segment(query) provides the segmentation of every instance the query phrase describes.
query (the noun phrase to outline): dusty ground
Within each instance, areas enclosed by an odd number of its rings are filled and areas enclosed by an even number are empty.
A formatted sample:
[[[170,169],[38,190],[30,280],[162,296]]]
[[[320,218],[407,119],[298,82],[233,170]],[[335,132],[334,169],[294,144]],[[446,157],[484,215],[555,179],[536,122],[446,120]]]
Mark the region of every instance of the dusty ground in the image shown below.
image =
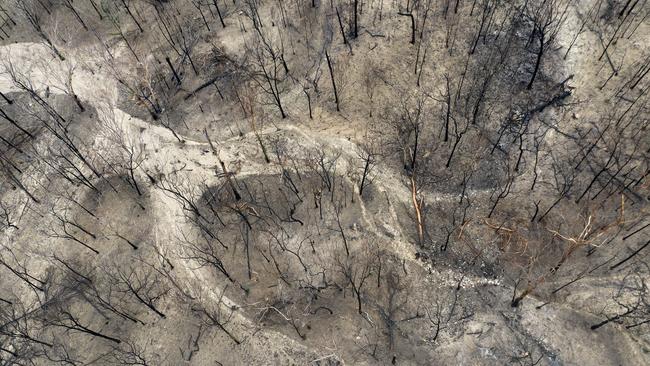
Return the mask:
[[[313,109],[314,119],[308,119],[304,99],[298,86],[286,92],[287,118],[279,120],[270,106],[260,118],[258,133],[266,142],[283,141],[290,157],[303,161],[320,151],[337,158],[334,186],[345,205],[337,207],[323,191],[324,219],[314,206],[311,188],[319,178],[304,163],[290,173],[298,182],[299,203],[282,178],[283,166],[274,158],[266,164],[256,136],[234,102],[219,102],[211,89],[185,101],[185,92],[200,84],[200,78],[189,78],[188,85],[168,103],[173,107],[175,133],[150,117],[128,97],[104,62],[107,53],[88,38],[65,50],[66,61],[59,61],[44,44],[19,38],[0,47],[0,59],[9,61],[43,96],[47,87],[50,101],[61,99],[62,110],[76,108],[65,94],[65,71],[74,67],[72,87],[87,109],[73,124],[89,145],[98,150],[110,146],[110,137],[100,128],[109,121],[140,148],[142,161],[138,174],[143,193],[139,196],[115,175],[98,186],[101,194],[79,186],[74,194],[94,217],[78,207],[67,207],[66,212],[96,237],[78,232],[100,253],[96,255],[64,239],[50,236],[48,219],[39,218],[38,211],[26,213],[15,229],[7,228],[0,236],[3,245],[17,248],[39,275],[46,272],[52,251],[75,260],[81,267],[100,271],[122,266],[137,268],[157,259],[156,253],[166,253],[174,265],[172,279],[192,298],[232,314],[226,326],[238,343],[217,328],[199,327],[200,321],[175,286],[159,303],[165,319],[143,309],[136,311],[145,325],[106,318],[89,311],[83,320],[113,335],[127,338],[143,346],[151,364],[242,365],[364,364],[439,365],[459,364],[644,365],[650,362],[649,340],[614,323],[595,332],[588,328],[603,319],[596,301],[616,291],[617,273],[597,273],[572,287],[571,293],[551,297],[548,290],[563,284],[582,268],[572,269],[547,281],[517,308],[510,307],[514,281],[496,253],[501,242],[484,226],[484,216],[475,215],[449,251],[435,251],[445,238],[436,237],[428,248],[417,247],[409,182],[395,162],[379,162],[372,184],[361,198],[358,194],[358,151],[376,120],[389,113],[390,105],[377,105],[372,119],[366,112],[374,107],[353,98],[358,85],[342,86],[343,113],[337,114],[327,96]],[[223,251],[223,263],[237,283],[230,283],[220,272],[202,265],[189,254],[186,239],[203,240],[182,202],[150,181],[174,181],[205,201],[209,190],[225,186],[219,163],[225,161],[237,181],[259,204],[257,211],[276,209],[279,216],[292,214],[302,222],[284,223],[287,248],[310,253],[303,265],[285,251],[279,260],[285,274],[293,280],[321,286],[318,270],[329,270],[345,253],[334,213],[339,208],[345,232],[354,254],[376,244],[388,266],[408,285],[399,296],[410,309],[401,313],[392,348],[388,349],[380,311],[388,289],[376,286],[371,275],[365,299],[366,315],[359,315],[353,291],[332,286],[312,297],[288,285],[264,252],[275,227],[260,218],[253,223],[257,248],[250,255],[250,276],[236,213],[224,212],[223,220],[234,222],[223,229],[214,220],[212,229],[229,248]],[[407,24],[400,18],[392,20],[383,39],[364,34],[350,57],[343,46],[336,44],[340,65],[349,56],[347,72],[358,79],[365,60],[384,54],[378,62],[389,65],[386,78],[403,82],[397,70],[410,68],[412,50],[396,49],[409,37]],[[580,36],[561,68],[545,70],[544,78],[558,81],[574,73],[575,100],[603,99],[596,89],[592,58],[598,48],[595,35],[588,30]],[[427,203],[432,227],[455,212],[459,191],[450,184],[433,182],[419,194]],[[497,162],[481,160],[486,179],[468,188],[467,197],[486,210],[495,185],[489,171],[498,171]],[[241,53],[242,39],[234,15],[228,18],[229,26],[213,37],[222,52],[235,58]],[[92,343],[84,334],[66,333],[77,355],[91,355],[101,363],[106,363],[109,345]],[[30,187],[48,193],[48,183],[40,174],[42,166],[25,166]],[[0,76],[0,91],[13,98],[25,98],[6,73]],[[561,149],[566,139],[551,130],[546,140],[549,150]],[[580,6],[570,7],[567,23],[571,31],[580,26]],[[127,64],[130,56],[124,46],[117,42],[111,47],[116,59]],[[578,127],[591,105],[577,106],[571,123]],[[524,193],[531,180],[529,169],[513,190]],[[614,253],[605,250],[583,261],[587,266]],[[2,192],[2,200],[21,202],[20,191]],[[647,44],[630,45],[629,57],[647,51]],[[219,149],[215,156],[203,133],[205,127]],[[435,85],[440,75],[432,64],[425,69]],[[547,166],[539,165],[541,185],[550,179]],[[438,308],[444,324],[436,326],[430,316]],[[12,286],[3,271],[0,285],[4,290]],[[30,298],[29,291],[21,288],[15,295]],[[199,212],[208,212],[210,204],[200,203]],[[569,36],[558,39],[560,46],[572,41]],[[208,46],[196,58],[209,57]],[[139,247],[135,251],[120,235]]]

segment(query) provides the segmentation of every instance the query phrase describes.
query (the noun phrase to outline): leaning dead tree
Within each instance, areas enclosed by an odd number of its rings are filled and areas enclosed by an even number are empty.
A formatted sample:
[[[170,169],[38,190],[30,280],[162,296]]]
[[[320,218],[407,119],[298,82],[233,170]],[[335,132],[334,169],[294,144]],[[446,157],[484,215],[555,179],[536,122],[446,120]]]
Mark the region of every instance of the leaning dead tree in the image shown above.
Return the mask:
[[[282,100],[282,96],[287,89],[287,80],[289,77],[289,70],[284,56],[281,37],[278,41],[277,39],[282,36],[276,36],[273,31],[263,27],[262,22],[257,11],[257,6],[254,1],[248,1],[248,9],[246,13],[253,25],[254,29],[254,35],[247,47],[252,54],[251,77],[259,89],[266,95],[269,102],[276,107],[280,113],[281,118],[286,118],[287,115]]]
[[[131,298],[133,302],[147,308],[161,318],[166,318],[166,314],[162,312],[158,305],[159,301],[169,293],[169,286],[163,277],[157,272],[147,266],[143,266],[140,264],[134,263],[128,266],[120,265],[113,265],[105,269],[106,274],[112,283],[116,286],[116,290]]]
[[[533,28],[531,32],[531,40],[537,41],[537,48],[534,68],[526,89],[531,89],[539,71],[545,54],[555,43],[555,41],[567,17],[567,11],[571,2],[564,0],[552,0],[550,1],[543,1],[540,3],[532,2],[528,2],[524,15],[530,22]]]
[[[225,286],[221,291],[217,302],[215,304],[212,300],[208,301],[199,301],[192,305],[192,310],[201,320],[205,324],[210,327],[216,327],[230,338],[237,345],[241,344],[241,341],[234,335],[232,331],[227,328],[233,317],[235,310],[227,305],[224,300],[224,296],[228,286]]]
[[[62,62],[65,58],[54,44],[52,40],[52,36],[45,29],[45,19],[51,14],[49,9],[42,1],[36,0],[25,0],[27,1],[17,0],[14,5],[24,19],[24,20],[31,28]]]

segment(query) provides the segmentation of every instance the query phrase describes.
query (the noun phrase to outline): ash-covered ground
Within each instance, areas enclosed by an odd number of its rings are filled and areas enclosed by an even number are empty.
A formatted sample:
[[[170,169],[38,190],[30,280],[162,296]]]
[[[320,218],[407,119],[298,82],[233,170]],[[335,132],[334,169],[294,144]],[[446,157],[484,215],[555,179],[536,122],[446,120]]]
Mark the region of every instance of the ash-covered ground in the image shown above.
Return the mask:
[[[650,360],[650,236],[649,27],[650,2],[643,0],[430,0],[404,1],[106,0],[9,0],[0,4],[0,363],[4,365],[456,365],[646,365]]]

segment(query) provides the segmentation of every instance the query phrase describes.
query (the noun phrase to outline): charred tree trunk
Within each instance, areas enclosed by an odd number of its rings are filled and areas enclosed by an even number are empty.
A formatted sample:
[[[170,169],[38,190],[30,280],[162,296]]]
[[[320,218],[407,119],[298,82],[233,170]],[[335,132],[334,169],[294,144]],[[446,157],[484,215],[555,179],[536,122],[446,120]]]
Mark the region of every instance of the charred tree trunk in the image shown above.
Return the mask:
[[[336,86],[333,70],[331,62],[329,55],[326,50],[326,52],[325,53],[329,71],[330,71],[331,80],[333,88],[335,98],[336,108],[337,111],[340,111],[338,92]]]
[[[397,14],[409,17],[411,22],[411,37],[410,44],[415,44],[415,38],[416,30],[415,19],[412,13],[403,13],[401,12]]]

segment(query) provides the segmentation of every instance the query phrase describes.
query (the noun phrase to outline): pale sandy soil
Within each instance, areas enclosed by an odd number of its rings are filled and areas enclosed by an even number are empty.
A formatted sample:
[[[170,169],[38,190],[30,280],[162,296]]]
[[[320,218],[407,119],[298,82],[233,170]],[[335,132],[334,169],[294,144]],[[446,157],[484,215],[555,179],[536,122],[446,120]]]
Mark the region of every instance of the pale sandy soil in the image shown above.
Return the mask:
[[[438,347],[430,355],[414,356],[412,363],[425,364],[428,357],[431,364],[492,364],[498,359],[494,352],[501,352],[508,343],[515,343],[513,334],[522,334],[541,343],[541,348],[548,350],[546,363],[574,365],[592,364],[613,365],[646,365],[650,360],[647,353],[640,350],[643,346],[615,326],[596,333],[587,328],[596,318],[590,314],[598,309],[588,309],[591,297],[595,296],[593,289],[583,282],[584,291],[574,290],[568,305],[549,304],[540,311],[534,308],[541,303],[533,298],[516,313],[502,307],[498,312],[490,313],[484,308],[471,320],[464,335]],[[98,120],[114,120],[129,136],[143,142],[145,157],[144,170],[151,173],[168,175],[181,170],[190,184],[215,183],[214,168],[218,163],[207,142],[196,137],[183,137],[185,143],[180,145],[170,131],[165,128],[134,117],[116,107],[118,100],[118,86],[108,70],[101,68],[101,50],[80,48],[66,54],[67,60],[62,62],[52,56],[50,51],[40,43],[17,43],[3,46],[0,50],[0,57],[8,60],[43,93],[46,85],[52,94],[64,93],[65,70],[74,67],[72,86],[82,101],[95,108]],[[221,364],[306,364],[322,358],[351,359],[353,353],[343,344],[316,344],[312,341],[302,342],[284,331],[260,327],[243,312],[235,311],[231,328],[246,340],[234,351],[227,338],[219,334],[202,340],[201,349],[192,363],[197,365],[208,364],[211,353],[219,354]],[[470,293],[475,290],[477,301],[483,301],[482,289],[492,288],[493,297],[486,302],[507,303],[511,288],[499,280],[486,278],[451,268],[439,268],[415,259],[416,249],[403,232],[397,207],[410,205],[410,191],[404,179],[391,169],[380,169],[374,183],[381,196],[389,196],[391,203],[380,216],[360,204],[365,229],[379,237],[388,231],[394,236],[389,249],[401,259],[427,273],[424,282],[435,288],[452,288],[458,285]],[[346,171],[346,162],[356,159],[358,132],[352,128],[321,127],[289,122],[264,127],[260,132],[264,136],[288,136],[299,150],[322,145],[326,150],[343,152],[340,169]],[[254,134],[247,134],[218,141],[219,158],[233,166],[239,178],[279,173],[278,166],[263,164]],[[155,245],[171,252],[183,251],[173,240],[181,230],[190,230],[178,202],[159,190],[151,189],[153,229]],[[180,281],[193,284],[194,296],[218,301],[221,289],[205,285],[214,281],[214,275],[203,269],[195,270],[189,261],[177,275]],[[566,75],[586,68],[590,63],[582,58],[597,46],[593,34],[586,32],[576,44],[559,74]],[[458,195],[425,191],[424,198],[431,203],[458,200]],[[578,89],[578,98],[590,98],[579,93],[591,83],[591,74],[579,73],[572,82]],[[0,78],[0,92],[18,91],[5,73]],[[573,8],[568,23],[574,31],[579,21]],[[225,46],[235,52],[241,45],[239,36]],[[489,191],[471,190],[467,194],[472,197],[489,195]],[[224,297],[225,305],[241,307],[246,305]],[[348,362],[352,364],[374,364],[369,358]],[[12,241],[12,236],[3,234],[1,238],[6,246]],[[551,131],[547,142],[553,144],[556,138]],[[96,136],[95,145],[102,146],[102,136]],[[395,30],[387,37],[404,37]],[[560,43],[566,44],[571,39],[561,38]],[[156,332],[174,332],[163,328]],[[322,112],[316,109],[315,114],[320,117]]]

